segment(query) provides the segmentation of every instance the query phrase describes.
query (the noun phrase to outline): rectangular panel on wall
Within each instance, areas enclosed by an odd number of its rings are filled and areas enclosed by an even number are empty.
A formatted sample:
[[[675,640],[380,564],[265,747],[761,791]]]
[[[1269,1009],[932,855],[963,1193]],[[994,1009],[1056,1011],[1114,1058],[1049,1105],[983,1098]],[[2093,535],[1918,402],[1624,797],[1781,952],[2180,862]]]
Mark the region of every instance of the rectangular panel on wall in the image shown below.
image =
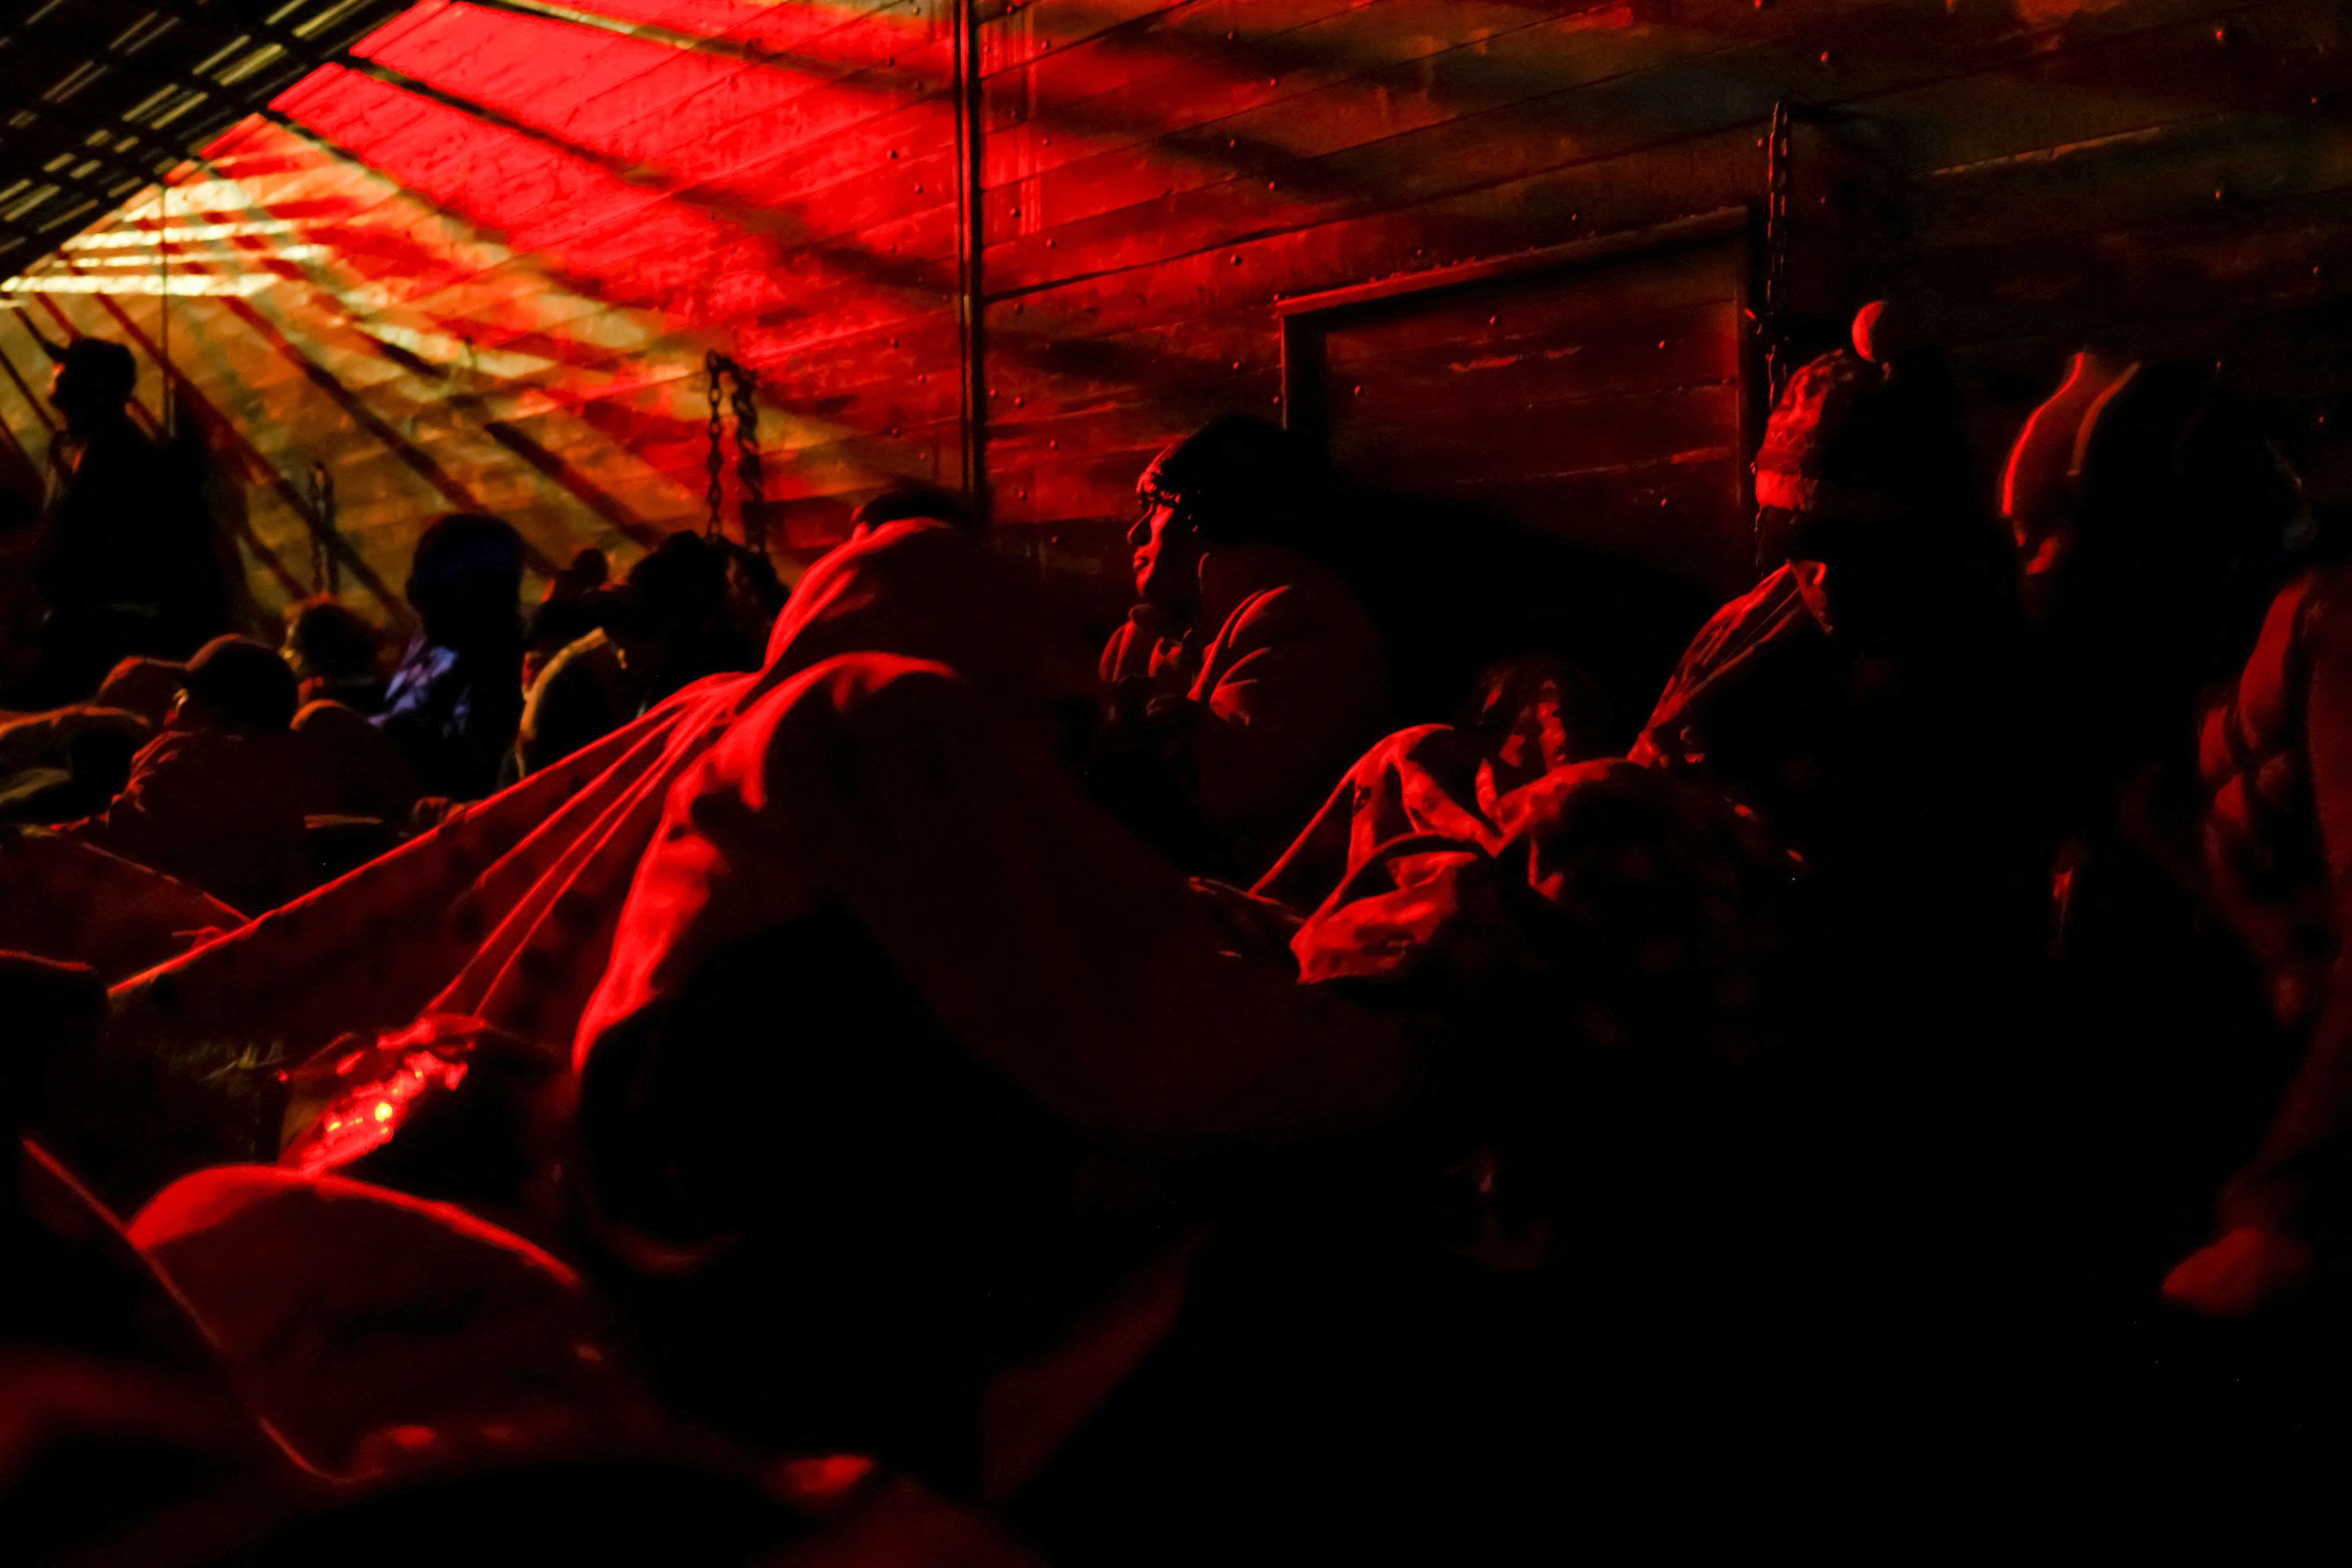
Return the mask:
[[[1636,233],[1293,300],[1284,308],[1285,399],[1293,425],[1319,431],[1342,470],[1381,488],[1444,500],[1591,551],[1634,559],[1721,597],[1740,591],[1751,578],[1751,528],[1747,496],[1748,226],[1745,211],[1730,210]]]

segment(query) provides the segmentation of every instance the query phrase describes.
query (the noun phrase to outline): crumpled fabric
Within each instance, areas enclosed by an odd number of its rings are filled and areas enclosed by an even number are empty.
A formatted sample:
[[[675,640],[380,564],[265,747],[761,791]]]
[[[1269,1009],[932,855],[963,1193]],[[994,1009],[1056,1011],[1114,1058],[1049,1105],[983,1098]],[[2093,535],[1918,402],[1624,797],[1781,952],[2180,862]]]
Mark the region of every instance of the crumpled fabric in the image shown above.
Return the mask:
[[[172,1184],[130,1221],[128,1237],[185,1302],[249,1405],[307,1466],[334,1478],[358,1479],[464,1454],[483,1458],[623,1420],[635,1392],[620,1376],[614,1331],[572,1270],[532,1244],[455,1207],[341,1179],[268,1166],[231,1165],[205,1170]]]
[[[109,983],[122,981],[245,923],[245,916],[200,889],[152,868],[45,828],[0,826],[0,949],[89,965]]]
[[[1793,574],[1784,564],[1747,593],[1721,606],[1696,634],[1668,682],[1629,755],[1633,761],[1655,767],[1704,763],[1709,752],[1705,715],[1757,674],[1763,664],[1785,647],[1821,642],[1820,627],[1802,603]]]
[[[580,1031],[576,1065],[676,1005],[716,955],[830,907],[848,913],[958,1044],[1074,1125],[1138,1143],[1204,1135],[1280,1138],[1374,1119],[1403,1089],[1400,1050],[1387,1032],[1249,963],[1225,957],[1218,922],[1171,868],[1091,802],[1053,755],[1042,713],[1022,718],[983,686],[939,663],[867,652],[825,660],[775,689],[680,784],[622,911],[622,936]],[[735,1042],[696,1042],[696,1053],[737,1051]]]
[[[330,811],[337,802],[318,752],[307,738],[290,731],[243,732],[211,728],[184,729],[173,721],[136,754],[128,783],[105,809],[60,829],[68,836],[163,870],[241,910],[258,910],[274,907],[310,884],[305,818]]]
[[[1212,918],[1186,899],[1180,877],[1089,805],[1050,759],[1053,702],[1087,685],[1041,615],[1007,613],[1031,597],[1011,567],[939,524],[907,522],[878,529],[813,567],[778,626],[763,671],[702,681],[634,724],[311,895],[114,991],[113,1052],[205,1047],[297,1065],[344,1037],[392,1036],[436,1015],[565,1053],[684,983],[716,942],[798,915],[819,895],[852,908],[958,1035],[1066,1116],[1145,1137],[1230,1126],[1264,1131],[1375,1114],[1406,1089],[1404,1051],[1387,1030],[1220,958]],[[936,721],[952,778],[936,801],[921,760]],[[882,796],[845,787],[844,769],[867,776],[911,815],[891,822]],[[1349,1058],[1361,1078],[1327,1089],[1318,1053]],[[388,1100],[397,1121],[434,1098],[431,1088]],[[601,983],[600,1012],[582,1024]],[[1264,1016],[1264,1030],[1228,1025]]]
[[[1298,552],[1269,544],[1211,546],[1199,563],[1200,606],[1192,625],[1179,628],[1141,606],[1105,648],[1097,668],[1108,686],[1141,674],[1163,698],[1183,698],[1192,706],[1180,755],[1191,802],[1228,860],[1254,873],[1281,852],[1330,778],[1387,721],[1388,680],[1379,632],[1352,592],[1331,571]]]
[[[2220,1205],[2225,1226],[2294,1227],[2341,1152],[2352,1115],[2352,1007],[2346,1003],[2347,892],[2352,890],[2352,572],[2338,566],[2305,573],[2279,591],[2242,674],[2209,708],[2200,730],[2199,768],[2210,801],[2203,819],[2203,851],[2214,900],[2263,971],[2279,1022],[2308,1033],[2305,1054],[2253,1159],[2230,1180]]]
[[[586,1001],[604,969],[620,909],[673,786],[766,692],[833,654],[880,647],[950,655],[961,668],[1017,662],[1045,630],[999,625],[985,610],[1003,591],[989,576],[1013,568],[972,549],[941,524],[896,523],[833,552],[810,569],[772,632],[767,665],[760,673],[716,676],[687,688],[642,718],[509,790],[458,810],[433,831],[232,933],[119,986],[114,995],[117,1039],[153,1043],[213,1041],[275,1047],[280,1058],[298,1061],[346,1033],[397,1030],[429,1014],[465,1014],[490,1026],[568,1050]]]
[[[1616,758],[1564,763],[1516,787],[1499,788],[1496,763],[1467,733],[1427,725],[1393,735],[1361,759],[1307,831],[1254,892],[1311,909],[1291,942],[1304,982],[1435,984],[1446,995],[1497,982],[1540,978],[1566,1030],[1587,1044],[1612,1051],[1667,1036],[1732,1061],[1771,1043],[1770,983],[1780,923],[1798,868],[1752,813],[1695,782]]]

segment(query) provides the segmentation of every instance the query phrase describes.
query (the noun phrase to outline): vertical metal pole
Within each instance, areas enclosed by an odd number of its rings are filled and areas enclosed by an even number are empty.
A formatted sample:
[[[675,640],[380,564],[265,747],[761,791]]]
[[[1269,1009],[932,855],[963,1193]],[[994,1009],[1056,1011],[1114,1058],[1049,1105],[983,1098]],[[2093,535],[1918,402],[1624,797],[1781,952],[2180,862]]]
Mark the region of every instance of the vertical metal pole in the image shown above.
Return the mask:
[[[982,131],[979,0],[950,0],[955,30],[955,133],[959,172],[959,301],[961,366],[961,468],[964,491],[975,522],[989,518],[985,436],[986,384],[984,359],[982,255],[984,242]]]

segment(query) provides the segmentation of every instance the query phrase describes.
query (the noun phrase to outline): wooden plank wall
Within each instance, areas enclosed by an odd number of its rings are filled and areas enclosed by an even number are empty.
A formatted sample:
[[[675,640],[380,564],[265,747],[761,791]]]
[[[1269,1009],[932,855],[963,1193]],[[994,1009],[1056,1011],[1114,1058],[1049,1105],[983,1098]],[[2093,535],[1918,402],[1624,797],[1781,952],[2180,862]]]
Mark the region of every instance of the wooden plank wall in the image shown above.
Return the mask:
[[[1800,133],[1791,263],[1797,304],[1830,314],[1885,290],[1916,300],[1930,333],[1956,350],[1989,460],[2079,340],[2211,358],[2279,414],[2324,497],[2352,500],[2352,467],[2337,440],[2352,389],[2352,156],[2345,92],[2352,5],[2318,0],[981,0],[987,475],[1003,544],[1108,611],[1124,596],[1123,523],[1136,471],[1175,432],[1228,407],[1280,415],[1278,300],[1762,199],[1766,121],[1784,97],[1832,112]],[[184,265],[267,277],[245,298],[174,300],[174,331],[193,387],[242,434],[257,584],[279,596],[309,549],[298,491],[310,459],[331,462],[360,564],[393,585],[417,522],[461,496],[513,514],[547,559],[593,542],[621,552],[699,515],[702,350],[721,347],[761,370],[772,469],[804,549],[834,537],[849,505],[894,475],[958,478],[957,188],[950,0],[585,0],[567,8],[434,1],[220,150],[209,216],[290,218],[288,231],[212,242]],[[51,294],[32,300],[93,331],[156,331],[155,298]],[[44,435],[22,395],[0,374],[0,418],[30,453]],[[26,366],[30,341],[0,323],[0,351]]]
[[[1336,462],[1354,479],[1398,497],[1404,507],[1456,501],[1507,526],[1647,563],[1721,597],[1748,585],[1753,555],[1742,443],[1743,301],[1751,261],[1744,216],[1732,210],[1733,232],[1645,244],[1629,252],[1558,261],[1489,281],[1424,288],[1361,306],[1316,309],[1310,295],[1290,322],[1284,392],[1293,426],[1319,428]],[[1319,370],[1319,387],[1303,384],[1306,369]]]
[[[1762,199],[1765,124],[1782,97],[1836,113],[1798,137],[1792,274],[1797,305],[1827,314],[1890,289],[1922,305],[1926,331],[1958,352],[1988,464],[2078,340],[2094,333],[2146,351],[2225,356],[2246,390],[2277,404],[2320,479],[2352,499],[2326,425],[2352,386],[2345,249],[2352,158],[2343,93],[2352,10],[2334,0],[1620,0],[1550,5],[1391,0],[1031,0],[988,24],[991,451],[1000,518],[1033,527],[1046,568],[1115,597],[1124,552],[1107,526],[1148,451],[1186,424],[1224,406],[1279,412],[1273,310],[1279,298]]]

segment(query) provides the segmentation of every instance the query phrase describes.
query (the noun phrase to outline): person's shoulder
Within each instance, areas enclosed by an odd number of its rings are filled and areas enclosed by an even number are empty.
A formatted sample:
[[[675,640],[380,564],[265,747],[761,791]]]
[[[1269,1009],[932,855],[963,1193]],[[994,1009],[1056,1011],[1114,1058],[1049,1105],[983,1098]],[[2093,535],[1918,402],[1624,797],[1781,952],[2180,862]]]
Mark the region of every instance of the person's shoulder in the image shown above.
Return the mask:
[[[167,727],[159,732],[135,753],[132,762],[133,773],[161,766],[205,758],[221,751],[219,731]]]
[[[410,644],[390,679],[389,687],[395,695],[415,691],[446,677],[458,666],[458,654],[450,647],[418,638]]]
[[[2352,637],[2352,562],[2328,562],[2306,568],[2284,584],[2273,597],[2266,619],[2270,624],[2291,619],[2305,639],[2326,637],[2340,643]]]
[[[572,708],[584,704],[617,706],[620,689],[629,679],[625,656],[619,645],[600,629],[589,633],[564,647],[543,667],[528,695],[526,709],[534,713],[551,705]]]
[[[923,518],[907,518],[874,526],[836,548],[820,560],[818,566],[829,562],[842,568],[887,560],[943,555],[960,559],[985,553],[970,536],[945,521]]]
[[[1223,619],[1228,629],[1254,624],[1310,622],[1326,626],[1356,625],[1368,629],[1374,625],[1370,613],[1352,586],[1337,571],[1304,552],[1278,546],[1258,545],[1223,552],[1223,569],[1234,582],[1230,594],[1233,608]]]
[[[134,465],[152,462],[161,457],[165,449],[131,421],[125,419],[92,434],[81,447],[86,458],[110,464]]]
[[[2232,685],[2241,709],[2258,725],[2274,721],[2305,685],[2308,673],[2320,665],[2339,668],[2352,659],[2352,563],[2323,563],[2298,572],[2273,593],[2252,647]]]
[[[1737,625],[1773,615],[1799,600],[1798,587],[1793,569],[1783,563],[1759,580],[1754,586],[1725,602],[1708,620],[1708,626]]]
[[[1712,658],[1737,646],[1769,634],[1794,616],[1811,625],[1810,616],[1804,616],[1794,574],[1785,563],[1759,581],[1753,587],[1724,603],[1705,621],[1694,636],[1684,657],[1685,666]]]
[[[617,647],[604,628],[595,628],[563,647],[548,662],[540,678],[541,683],[580,679],[608,667],[617,667],[620,658]]]
[[[233,760],[236,766],[249,773],[254,779],[282,784],[290,773],[309,766],[317,755],[316,734],[289,730],[218,731],[215,745],[207,749],[207,754]]]
[[[1145,602],[1132,605],[1128,616],[1113,629],[1099,656],[1097,667],[1100,679],[1108,685],[1124,678],[1149,676],[1161,650],[1178,640],[1182,630],[1165,612]]]

